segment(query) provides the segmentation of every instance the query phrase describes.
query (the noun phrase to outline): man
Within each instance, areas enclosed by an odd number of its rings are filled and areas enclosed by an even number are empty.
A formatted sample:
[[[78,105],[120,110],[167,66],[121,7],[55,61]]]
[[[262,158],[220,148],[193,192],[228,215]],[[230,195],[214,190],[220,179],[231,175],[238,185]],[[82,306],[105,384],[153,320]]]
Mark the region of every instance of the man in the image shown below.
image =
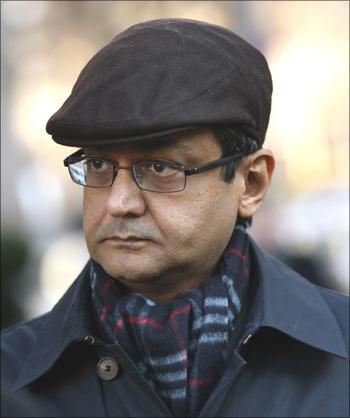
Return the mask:
[[[48,314],[8,329],[2,336],[3,356],[3,415],[8,416],[238,416],[346,416],[348,412],[347,357],[347,297],[312,284],[263,251],[247,234],[246,229],[268,190],[274,166],[273,154],[262,147],[269,119],[272,84],[268,66],[261,53],[229,30],[203,22],[181,19],[167,19],[140,23],[120,34],[94,56],[83,70],[66,102],[48,121],[47,130],[59,144],[81,148],[64,159],[72,180],[84,188],[84,231],[91,259],[70,289]]]

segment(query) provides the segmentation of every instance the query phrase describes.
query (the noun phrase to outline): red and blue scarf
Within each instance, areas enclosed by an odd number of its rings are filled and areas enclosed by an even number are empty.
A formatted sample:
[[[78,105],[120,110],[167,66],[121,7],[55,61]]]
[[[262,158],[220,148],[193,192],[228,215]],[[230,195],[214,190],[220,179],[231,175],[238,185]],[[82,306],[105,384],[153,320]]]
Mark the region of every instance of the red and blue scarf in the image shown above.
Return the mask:
[[[222,256],[215,275],[210,279],[202,283],[200,287],[186,291],[166,304],[158,303],[138,293],[126,293],[116,281],[107,275],[99,265],[92,261],[91,266],[91,280],[93,304],[101,334],[118,344],[127,352],[148,384],[159,394],[175,416],[194,416],[198,414],[224,372],[228,355],[237,342],[236,323],[247,297],[250,273],[249,246],[249,238],[244,228],[239,225],[235,229],[228,246]]]

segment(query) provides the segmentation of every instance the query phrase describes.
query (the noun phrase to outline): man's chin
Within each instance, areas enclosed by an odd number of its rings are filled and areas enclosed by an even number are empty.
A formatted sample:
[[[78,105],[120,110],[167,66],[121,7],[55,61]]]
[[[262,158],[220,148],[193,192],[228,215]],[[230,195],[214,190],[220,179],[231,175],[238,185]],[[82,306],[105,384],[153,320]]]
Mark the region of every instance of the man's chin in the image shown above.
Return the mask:
[[[113,278],[123,281],[141,281],[150,274],[155,275],[155,266],[159,265],[159,259],[162,255],[157,253],[156,249],[148,243],[140,242],[125,244],[114,243],[111,239],[102,243],[91,252],[90,253],[93,259]]]
[[[114,260],[112,264],[109,260],[99,262],[99,263],[107,274],[111,277],[126,285],[134,283],[137,284],[147,283],[156,280],[161,274],[161,269],[155,267],[155,263],[150,261],[149,263],[145,262],[145,259],[141,260],[138,260],[133,257],[129,257],[122,259],[118,263],[118,260]]]

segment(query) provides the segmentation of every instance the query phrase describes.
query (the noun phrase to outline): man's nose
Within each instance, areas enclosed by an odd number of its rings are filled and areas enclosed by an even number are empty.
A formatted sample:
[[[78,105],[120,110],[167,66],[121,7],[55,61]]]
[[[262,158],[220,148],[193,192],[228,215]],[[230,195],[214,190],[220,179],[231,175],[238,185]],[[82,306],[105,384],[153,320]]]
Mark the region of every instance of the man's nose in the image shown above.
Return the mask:
[[[119,169],[117,175],[114,180],[113,184],[110,189],[106,204],[107,213],[114,217],[137,216],[141,216],[145,213],[146,206],[143,194],[135,182],[132,170],[126,169]]]

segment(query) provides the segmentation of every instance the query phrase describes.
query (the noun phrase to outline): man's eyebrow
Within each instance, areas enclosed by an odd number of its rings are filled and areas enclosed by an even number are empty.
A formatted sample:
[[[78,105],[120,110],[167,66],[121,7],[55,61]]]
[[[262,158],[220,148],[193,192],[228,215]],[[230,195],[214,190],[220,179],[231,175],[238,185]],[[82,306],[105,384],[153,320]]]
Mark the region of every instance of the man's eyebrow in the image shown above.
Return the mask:
[[[193,151],[192,147],[189,145],[182,143],[175,139],[169,139],[171,140],[152,142],[154,143],[144,144],[140,145],[140,149],[146,151],[151,152],[149,151],[166,150],[171,150],[188,153]]]

